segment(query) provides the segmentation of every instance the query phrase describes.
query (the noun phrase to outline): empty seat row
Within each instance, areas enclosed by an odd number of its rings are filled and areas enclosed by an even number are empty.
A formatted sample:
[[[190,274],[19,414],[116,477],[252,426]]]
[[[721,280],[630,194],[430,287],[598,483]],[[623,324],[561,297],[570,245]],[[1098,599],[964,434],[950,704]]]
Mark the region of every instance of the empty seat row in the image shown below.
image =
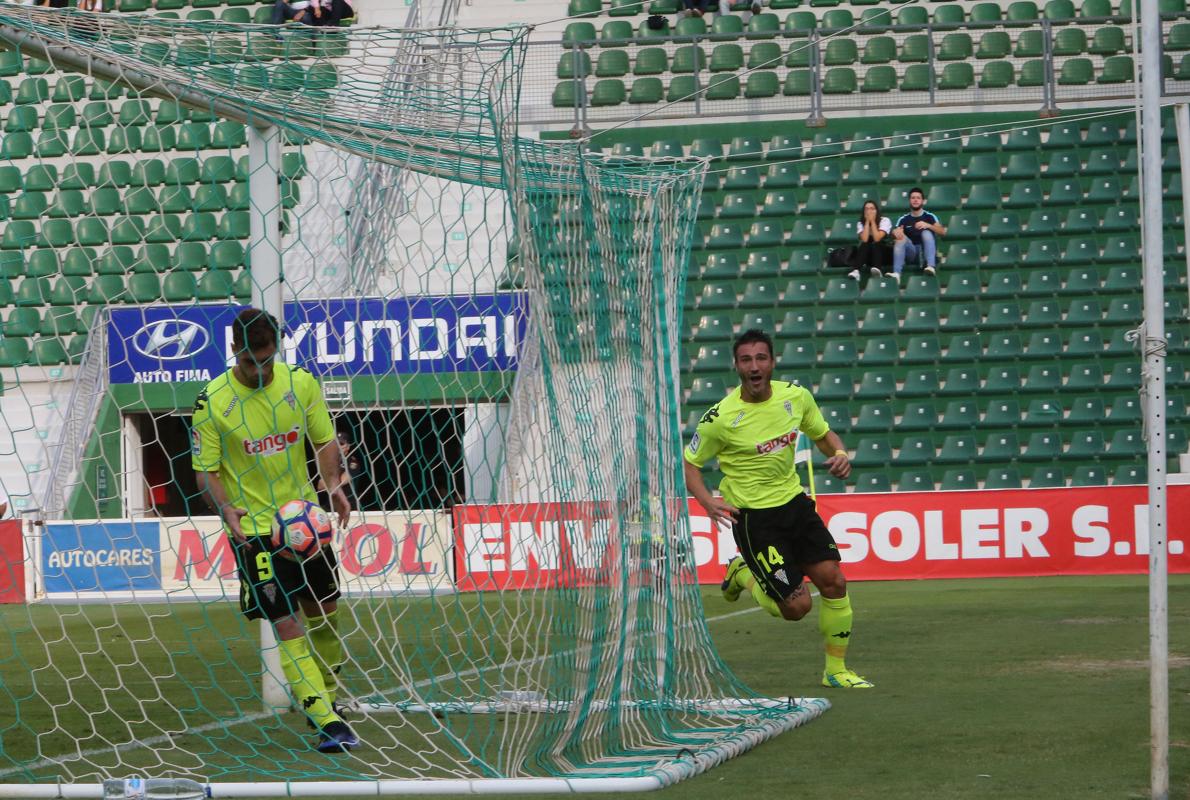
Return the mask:
[[[1006,133],[992,126],[951,128],[927,134],[908,130],[881,131],[862,129],[848,136],[831,131],[822,131],[805,140],[788,133],[779,133],[766,140],[753,134],[742,134],[729,139],[696,134],[688,144],[673,138],[658,139],[651,143],[642,143],[637,132],[632,139],[605,146],[598,140],[591,147],[613,155],[668,157],[691,156],[751,162],[766,160],[784,161],[804,156],[871,155],[891,149],[894,156],[915,156],[992,154],[1002,151],[1051,150],[1078,150],[1083,147],[1135,147],[1137,140],[1134,113],[1124,112],[1107,118],[1080,122],[1059,120],[1049,124],[1014,127]],[[1168,144],[1177,144],[1172,114],[1163,115],[1162,140]]]
[[[8,278],[47,278],[57,276],[88,276],[94,274],[124,275],[136,272],[201,271],[207,269],[235,270],[248,264],[245,248],[239,240],[227,240],[208,244],[204,242],[181,242],[172,247],[163,243],[151,243],[138,248],[128,245],[115,245],[101,251],[95,247],[75,246],[61,250],[46,248],[22,251],[18,250],[0,251],[0,282],[6,287]],[[5,294],[6,288],[0,288],[0,295]]]
[[[200,184],[193,192],[188,185],[167,185],[159,189],[148,187],[132,187],[122,190],[111,187],[94,189],[87,193],[78,189],[61,189],[55,195],[45,192],[27,192],[13,196],[11,204],[6,196],[0,196],[0,219],[7,217],[12,219],[69,218],[92,215],[113,216],[120,214],[142,215],[160,213],[183,213],[191,211],[249,210],[250,200],[247,182],[233,184],[230,192],[220,184]],[[293,208],[298,202],[299,184],[282,178],[281,200],[284,208]]]
[[[1057,24],[1080,22],[1096,24],[1113,15],[1125,19],[1131,18],[1131,1],[1127,0],[1114,7],[1109,0],[1092,0],[1082,3],[1077,12],[1073,0],[1051,0],[1040,5],[1030,0],[1017,0],[1006,5],[994,2],[975,2],[969,8],[960,3],[932,3],[932,10],[925,5],[909,4],[894,11],[871,2],[854,2],[850,5],[865,7],[854,11],[849,8],[829,8],[820,15],[813,11],[796,11],[787,18],[786,27],[801,31],[850,28],[857,25],[870,29],[878,29],[889,26],[920,26],[928,24],[943,28],[969,22],[986,25],[1001,22],[1017,25],[1026,25],[1044,19]],[[606,14],[614,18],[676,13],[680,9],[677,0],[611,0]],[[568,6],[570,17],[598,17],[604,9],[601,0],[571,0]],[[802,6],[841,5],[837,3],[824,4],[815,0],[770,0],[765,5],[775,10],[792,10]],[[1182,0],[1162,0],[1160,6],[1162,15],[1178,15],[1187,11]],[[734,3],[732,8],[747,9],[748,4]],[[706,29],[688,25],[686,32]],[[729,22],[721,26],[729,30],[737,24]],[[790,19],[796,18],[794,27],[790,25]]]
[[[227,300],[233,297],[245,297],[251,294],[251,278],[247,271],[241,272],[238,278],[228,271],[213,270],[197,275],[193,272],[171,271],[162,276],[147,271],[126,276],[103,274],[87,280],[80,276],[64,276],[51,285],[47,279],[40,278],[24,280],[7,305],[12,306],[3,329],[4,337],[28,336],[51,329],[55,332],[72,332],[80,328],[80,319],[74,308],[83,303],[99,305],[119,303],[146,304],[164,300],[168,302],[190,302],[194,300]],[[66,313],[41,315],[41,308],[63,307]],[[0,279],[0,295],[8,291],[7,282]]]
[[[0,194],[26,191],[81,190],[95,188],[156,187],[168,184],[216,184],[247,181],[249,177],[248,158],[204,153],[201,157],[177,157],[166,160],[151,158],[132,161],[108,159],[97,165],[90,162],[69,163],[60,170],[55,164],[34,164],[23,169],[15,165],[0,165]],[[285,152],[282,157],[281,174],[288,179],[300,179],[306,172],[306,158],[299,152]]]

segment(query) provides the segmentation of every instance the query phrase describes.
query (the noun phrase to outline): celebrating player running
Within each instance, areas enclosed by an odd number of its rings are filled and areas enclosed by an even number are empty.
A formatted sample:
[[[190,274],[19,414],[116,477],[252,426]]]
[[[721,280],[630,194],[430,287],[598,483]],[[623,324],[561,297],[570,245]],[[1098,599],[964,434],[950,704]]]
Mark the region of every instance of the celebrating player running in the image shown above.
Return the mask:
[[[871,688],[873,684],[846,667],[844,658],[851,638],[852,611],[836,543],[816,511],[814,501],[804,494],[794,465],[795,445],[800,434],[808,435],[828,458],[826,465],[831,474],[845,479],[852,469],[841,439],[829,428],[809,391],[793,383],[771,380],[774,364],[772,339],[764,332],[751,328],[735,341],[732,354],[741,385],[703,415],[685,454],[684,473],[689,490],[717,523],[731,525],[740,556],[731,559],[722,588],[725,598],[734,602],[746,587],[759,605],[775,617],[798,621],[811,610],[811,598],[803,579],[808,576],[823,597],[818,624],[825,641],[826,661],[822,685],[839,688]],[[723,498],[713,496],[705,486],[700,468],[717,455],[724,477],[720,487]]]

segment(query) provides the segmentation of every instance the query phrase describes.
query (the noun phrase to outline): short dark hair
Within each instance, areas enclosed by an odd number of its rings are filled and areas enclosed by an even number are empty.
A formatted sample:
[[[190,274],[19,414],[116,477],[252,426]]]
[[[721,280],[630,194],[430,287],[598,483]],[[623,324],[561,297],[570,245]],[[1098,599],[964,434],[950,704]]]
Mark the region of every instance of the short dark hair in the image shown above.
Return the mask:
[[[232,348],[238,353],[246,348],[254,352],[271,344],[279,346],[280,338],[280,327],[276,319],[265,311],[254,308],[247,308],[238,313],[232,325]]]
[[[741,333],[736,339],[733,344],[733,359],[734,361],[740,347],[746,344],[751,344],[761,342],[767,345],[769,352],[771,358],[774,354],[774,347],[772,338],[762,330],[755,328],[751,328]]]
[[[914,186],[910,189],[907,195],[911,195],[915,192],[921,194],[924,200],[925,194],[922,188]]]

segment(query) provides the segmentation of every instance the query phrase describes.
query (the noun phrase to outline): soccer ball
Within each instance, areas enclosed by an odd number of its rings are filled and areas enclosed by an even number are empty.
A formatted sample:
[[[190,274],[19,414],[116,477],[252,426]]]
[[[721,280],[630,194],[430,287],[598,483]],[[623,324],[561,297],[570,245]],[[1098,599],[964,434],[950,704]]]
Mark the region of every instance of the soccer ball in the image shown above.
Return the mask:
[[[330,518],[324,510],[315,504],[305,500],[292,500],[283,504],[274,516],[272,523],[271,542],[274,550],[284,556],[296,560],[304,560],[316,554],[324,546],[330,543],[333,536],[333,531]]]

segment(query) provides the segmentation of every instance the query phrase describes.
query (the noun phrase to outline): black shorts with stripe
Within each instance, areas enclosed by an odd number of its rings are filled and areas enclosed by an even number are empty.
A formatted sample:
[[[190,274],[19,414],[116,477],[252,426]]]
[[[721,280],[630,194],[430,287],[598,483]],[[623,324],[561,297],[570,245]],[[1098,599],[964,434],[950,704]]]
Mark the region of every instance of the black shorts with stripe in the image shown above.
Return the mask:
[[[799,590],[804,578],[803,566],[826,561],[841,561],[837,545],[815,508],[815,502],[802,492],[781,506],[758,509],[740,509],[733,532],[740,554],[766,594],[779,602]]]
[[[333,547],[323,547],[318,553],[302,562],[271,552],[267,536],[249,536],[246,543],[233,542],[240,582],[240,608],[248,619],[266,619],[274,621],[296,613],[300,610],[299,601],[303,599],[325,603],[339,598],[338,563]]]

